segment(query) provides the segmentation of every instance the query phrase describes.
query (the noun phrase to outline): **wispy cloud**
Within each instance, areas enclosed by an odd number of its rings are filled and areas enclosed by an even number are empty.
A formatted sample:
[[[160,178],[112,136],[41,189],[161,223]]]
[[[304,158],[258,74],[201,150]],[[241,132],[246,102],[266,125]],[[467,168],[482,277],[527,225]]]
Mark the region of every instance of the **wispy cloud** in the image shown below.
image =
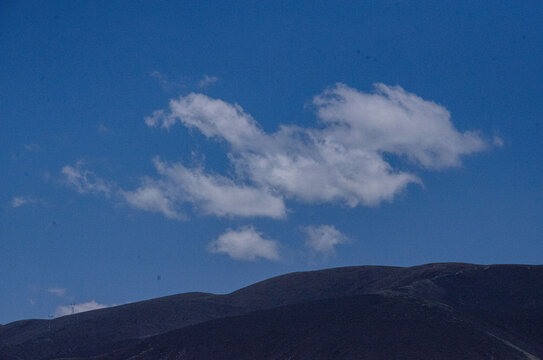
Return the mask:
[[[205,75],[200,79],[196,81],[195,79],[188,79],[186,78],[181,81],[173,80],[165,74],[156,70],[150,73],[150,76],[158,82],[163,90],[167,92],[184,89],[188,87],[204,89],[208,87],[218,81],[218,78],[215,76]]]
[[[496,135],[493,138],[493,145],[497,147],[502,147],[504,144],[504,142],[502,138]]]
[[[111,133],[111,130],[103,124],[101,122],[99,125],[98,123],[97,131],[100,133]]]
[[[335,254],[335,246],[346,242],[347,237],[338,230],[332,225],[324,225],[316,226],[312,225],[301,228],[306,233],[307,237],[305,245],[312,250],[326,255]]]
[[[164,74],[160,72],[155,70],[150,73],[150,75],[153,79],[157,80],[161,87],[164,91],[171,91],[177,89],[183,88],[185,87],[183,83],[176,81],[171,80]]]
[[[53,294],[59,297],[64,297],[66,294],[66,289],[62,288],[54,287],[50,288],[49,287],[46,291],[49,293]]]
[[[198,87],[203,88],[205,88],[214,83],[218,81],[218,78],[214,76],[212,76],[204,75],[204,76],[198,83]]]
[[[99,177],[93,172],[83,168],[83,164],[80,160],[75,166],[67,165],[62,168],[61,172],[64,177],[64,181],[70,186],[80,193],[102,194],[106,197],[109,197],[114,187],[113,184]]]
[[[228,230],[208,245],[208,251],[215,253],[223,253],[227,254],[232,258],[238,260],[246,260],[253,261],[260,257],[269,260],[279,260],[279,256],[278,245],[276,241],[263,238],[261,233],[257,232],[251,225],[234,230]]]
[[[42,149],[41,148],[38,144],[32,143],[30,144],[25,144],[24,147],[25,151],[30,152],[38,152]]]
[[[11,201],[11,205],[13,208],[17,208],[22,206],[25,205],[43,205],[45,201],[28,196],[14,196]]]
[[[24,197],[18,196],[12,198],[11,204],[13,208],[16,208],[28,203],[29,203],[29,199]]]
[[[100,304],[93,300],[88,302],[77,304],[61,306],[57,307],[55,311],[55,317],[59,317],[93,310],[100,309],[108,307],[108,305]]]

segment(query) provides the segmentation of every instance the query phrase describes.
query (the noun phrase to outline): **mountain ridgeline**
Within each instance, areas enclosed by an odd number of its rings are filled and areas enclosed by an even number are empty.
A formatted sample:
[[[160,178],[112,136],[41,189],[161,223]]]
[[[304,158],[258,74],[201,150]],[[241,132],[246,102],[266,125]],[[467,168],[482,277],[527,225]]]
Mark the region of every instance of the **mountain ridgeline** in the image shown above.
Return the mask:
[[[264,359],[476,359],[543,359],[543,266],[523,265],[479,265],[456,263],[441,263],[410,267],[362,266],[293,273],[266,280],[225,295],[202,293],[187,293],[66,316],[50,320],[23,320],[0,326],[0,359],[245,359],[249,360]]]

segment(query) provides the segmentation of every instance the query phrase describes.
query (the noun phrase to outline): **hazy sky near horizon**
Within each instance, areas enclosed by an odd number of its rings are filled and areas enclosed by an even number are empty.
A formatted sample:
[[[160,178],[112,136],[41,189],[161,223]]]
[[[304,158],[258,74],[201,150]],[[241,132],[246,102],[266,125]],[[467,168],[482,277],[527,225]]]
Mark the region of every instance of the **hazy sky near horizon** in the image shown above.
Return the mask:
[[[543,245],[543,4],[535,1],[483,2],[216,2],[88,2],[58,1],[49,3],[4,1],[0,6],[0,146],[0,322],[62,315],[82,311],[188,291],[226,292],[278,274],[337,266],[374,264],[406,266],[432,262],[515,263],[543,263]]]

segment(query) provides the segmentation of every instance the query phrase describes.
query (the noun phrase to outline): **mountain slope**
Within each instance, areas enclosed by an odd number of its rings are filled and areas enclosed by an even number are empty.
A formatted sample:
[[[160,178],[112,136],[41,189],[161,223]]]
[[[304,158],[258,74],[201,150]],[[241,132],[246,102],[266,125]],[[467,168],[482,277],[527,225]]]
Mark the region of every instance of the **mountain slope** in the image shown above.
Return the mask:
[[[125,358],[137,360],[164,359],[199,359],[203,360],[224,359],[252,360],[257,359],[294,359],[301,360],[334,359],[471,359],[475,360],[486,359],[526,359],[527,352],[510,344],[509,340],[504,341],[494,334],[495,328],[474,321],[448,308],[404,296],[370,295],[321,300],[269,309],[235,317],[215,320],[185,328],[144,340],[139,343],[97,358],[102,360]]]
[[[133,351],[150,346],[154,349],[163,347],[174,353],[200,343],[196,340],[186,343],[183,339],[191,339],[191,334],[212,325],[218,340],[221,332],[234,340],[237,328],[262,323],[257,320],[259,316],[288,319],[292,314],[292,306],[300,306],[300,310],[314,306],[330,307],[330,311],[342,312],[333,299],[349,298],[364,301],[364,295],[372,294],[386,300],[376,313],[383,317],[387,314],[386,306],[405,305],[415,316],[417,307],[439,309],[436,313],[441,320],[428,323],[453,332],[448,317],[451,310],[470,330],[464,334],[472,334],[457,341],[468,345],[469,338],[480,339],[479,343],[489,343],[489,350],[504,346],[518,356],[519,351],[507,343],[543,358],[543,266],[505,265],[484,266],[468,264],[448,263],[444,264],[431,264],[407,268],[371,266],[349,267],[288,274],[260,282],[226,295],[199,293],[182,294],[68,316],[52,320],[26,320],[0,326],[0,358],[13,359],[49,359],[65,357],[84,357],[113,354],[119,351]],[[291,335],[298,337],[310,333],[311,319],[308,311],[307,322],[297,321],[299,333]],[[326,335],[331,330],[321,325],[312,337],[334,339],[333,332]],[[362,329],[345,327],[345,331],[371,333],[375,330],[363,323]],[[384,332],[390,331],[393,337],[407,338],[416,332],[399,333],[392,327]],[[207,336],[204,348],[220,348],[214,337]],[[286,320],[275,325],[276,334],[282,334],[290,323]],[[296,345],[284,341],[284,352],[294,351]],[[424,318],[414,316],[413,320],[424,325]],[[239,323],[239,327],[229,328],[233,320]],[[419,340],[421,344],[429,342],[420,335]],[[253,331],[267,333],[266,327]],[[268,339],[282,340],[280,335]],[[454,344],[452,340],[439,346]],[[445,337],[432,341],[446,341]],[[151,339],[157,343],[149,346]],[[259,339],[256,344],[265,342]]]

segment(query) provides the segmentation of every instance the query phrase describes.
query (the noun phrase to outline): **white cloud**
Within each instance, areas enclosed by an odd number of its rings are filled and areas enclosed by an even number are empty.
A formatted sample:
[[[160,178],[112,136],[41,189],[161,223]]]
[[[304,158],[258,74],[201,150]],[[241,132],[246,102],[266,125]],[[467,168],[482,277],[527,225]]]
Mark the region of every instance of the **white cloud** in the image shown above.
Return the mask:
[[[237,230],[228,230],[208,245],[208,250],[213,253],[227,253],[231,258],[239,260],[248,260],[253,261],[259,257],[270,260],[278,260],[279,256],[278,245],[276,241],[263,239],[262,234],[257,232],[251,225]]]
[[[164,111],[162,110],[157,110],[153,112],[151,116],[148,116],[144,118],[144,120],[147,126],[153,127],[158,125],[159,122],[162,121],[162,120],[164,116]],[[167,125],[162,127],[166,127],[167,129]]]
[[[66,165],[61,169],[66,183],[76,189],[80,193],[102,194],[108,198],[113,188],[112,184],[97,176],[91,171],[82,168],[83,162],[77,162],[75,166]]]
[[[63,288],[53,287],[52,288],[48,288],[47,291],[48,292],[55,295],[59,297],[64,297],[66,294],[66,289]]]
[[[168,190],[159,184],[160,183],[149,180],[143,185],[134,191],[123,191],[121,192],[128,204],[139,209],[148,211],[161,213],[169,218],[181,220],[186,218],[185,216],[176,210],[175,199],[168,195]]]
[[[483,150],[487,145],[476,132],[458,132],[450,121],[450,113],[442,106],[425,100],[398,87],[391,87],[381,84],[376,85],[376,93],[368,94],[339,84],[315,97],[313,101],[321,125],[313,128],[303,128],[295,126],[281,126],[277,132],[271,134],[263,131],[257,122],[238,105],[193,93],[170,102],[169,110],[157,110],[145,122],[150,126],[160,126],[167,129],[179,122],[190,128],[196,128],[207,137],[224,140],[229,146],[229,158],[236,171],[237,177],[256,188],[264,189],[271,194],[311,203],[326,202],[342,202],[351,207],[362,205],[370,206],[391,200],[411,183],[421,183],[419,177],[407,166],[422,169],[439,169],[461,165],[461,156]],[[396,169],[391,165],[390,156],[402,162],[402,170]],[[206,178],[210,181],[215,178],[223,182],[228,180],[216,175],[210,175]]]
[[[78,304],[62,306],[57,307],[55,311],[55,317],[59,317],[67,315],[94,310],[108,307],[108,305],[100,304],[93,300],[93,301]]]
[[[302,227],[302,230],[307,234],[306,245],[308,247],[314,251],[326,254],[333,254],[335,249],[333,248],[337,245],[346,242],[347,237],[339,231],[332,225],[321,225],[319,226],[310,226]]]
[[[163,110],[154,111],[152,116],[145,119],[147,126],[160,126],[167,129],[179,121],[189,128],[196,128],[202,132],[207,138],[216,137],[223,138],[232,145],[238,147],[245,147],[246,144],[255,145],[264,135],[259,128],[257,123],[250,115],[246,114],[239,105],[232,105],[221,100],[217,99],[212,99],[202,94],[196,94],[192,93],[184,97],[180,97],[180,100],[170,100],[170,113]]]
[[[210,139],[222,141],[228,146],[228,158],[233,171],[230,177],[207,171],[202,167],[187,167],[180,163],[167,163],[156,158],[154,162],[158,175],[154,178],[145,177],[140,187],[132,191],[123,190],[83,169],[81,162],[61,169],[66,181],[81,193],[117,194],[129,205],[139,209],[161,213],[169,218],[183,219],[189,207],[205,215],[286,218],[285,200],[300,201],[307,203],[341,203],[351,207],[377,205],[385,201],[391,201],[410,184],[422,184],[418,172],[460,166],[462,156],[484,150],[488,145],[476,132],[456,130],[450,119],[450,113],[442,106],[407,92],[399,86],[391,87],[377,83],[374,93],[364,93],[340,83],[314,97],[313,102],[319,123],[313,127],[281,125],[275,133],[266,133],[254,118],[238,105],[194,93],[170,101],[168,109],[155,111],[144,120],[148,126],[167,129],[178,123],[192,129],[196,129]]]
[[[116,195],[132,207],[143,210],[161,213],[169,218],[182,220],[187,218],[181,209],[185,204],[190,204],[193,209],[206,215],[251,217],[256,216],[262,216],[276,218],[285,218],[286,210],[282,197],[274,194],[262,187],[253,187],[238,183],[228,178],[214,174],[206,174],[202,168],[188,168],[179,163],[170,164],[155,158],[153,161],[160,178],[156,179],[144,178],[140,187],[132,191],[121,190],[114,184],[100,178],[90,171],[82,168],[82,164],[78,163],[74,166],[67,165],[61,170],[66,182],[80,193],[104,194],[107,198],[112,194]],[[12,203],[18,206],[22,205],[22,199],[18,198]]]
[[[204,75],[204,77],[198,82],[198,86],[201,88],[204,88],[216,82],[218,79],[217,77],[213,76]]]
[[[125,191],[123,194],[128,203],[135,207],[145,210],[160,212],[171,218],[181,218],[177,209],[184,203],[189,203],[198,210],[206,214],[220,216],[266,216],[274,218],[281,218],[286,216],[285,206],[281,197],[276,196],[261,188],[256,188],[236,183],[232,180],[216,174],[207,174],[200,168],[188,168],[179,163],[169,164],[156,158],[154,164],[161,178],[157,180],[146,179],[141,187],[132,192]]]
[[[411,160],[427,168],[441,168],[461,165],[460,156],[485,149],[486,144],[477,133],[468,131],[461,133],[456,130],[450,120],[450,113],[442,106],[407,92],[399,86],[390,87],[383,84],[376,84],[374,94],[367,94],[348,87],[343,84],[339,84],[315,97],[313,102],[317,109],[317,115],[328,127],[326,134],[327,139],[340,142],[345,145],[366,150],[378,154],[387,153],[406,156]]]

